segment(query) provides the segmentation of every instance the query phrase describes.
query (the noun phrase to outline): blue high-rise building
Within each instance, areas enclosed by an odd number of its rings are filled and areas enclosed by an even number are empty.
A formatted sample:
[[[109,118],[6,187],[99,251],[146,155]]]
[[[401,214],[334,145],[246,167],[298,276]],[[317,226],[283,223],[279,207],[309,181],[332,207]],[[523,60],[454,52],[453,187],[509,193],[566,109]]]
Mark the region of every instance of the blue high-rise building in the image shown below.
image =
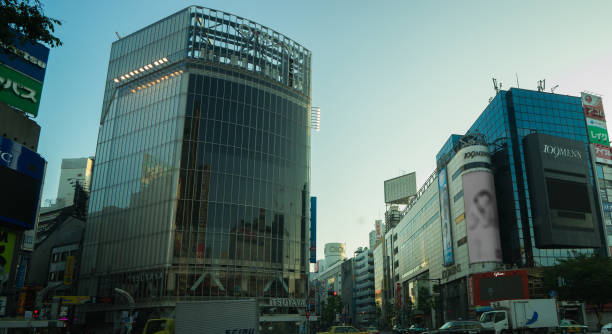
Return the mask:
[[[600,211],[596,200],[592,203],[593,231],[591,243],[598,247],[550,245],[537,242],[538,223],[534,223],[535,214],[529,182],[528,159],[524,147],[525,137],[531,134],[547,135],[582,143],[585,152],[581,156],[588,166],[585,178],[591,198],[597,198],[596,188],[593,176],[593,164],[590,158],[588,135],[580,97],[569,96],[514,88],[507,91],[499,91],[468,131],[465,136],[476,136],[489,145],[494,169],[496,190],[497,194],[503,254],[503,262],[521,267],[549,266],[555,264],[556,260],[600,251],[604,252],[605,242],[604,235],[601,231],[601,220]],[[440,159],[450,159],[458,142],[453,134],[438,154],[438,165],[446,163]],[[585,231],[581,226],[564,226],[564,231]],[[563,193],[559,195],[569,198],[576,194]]]

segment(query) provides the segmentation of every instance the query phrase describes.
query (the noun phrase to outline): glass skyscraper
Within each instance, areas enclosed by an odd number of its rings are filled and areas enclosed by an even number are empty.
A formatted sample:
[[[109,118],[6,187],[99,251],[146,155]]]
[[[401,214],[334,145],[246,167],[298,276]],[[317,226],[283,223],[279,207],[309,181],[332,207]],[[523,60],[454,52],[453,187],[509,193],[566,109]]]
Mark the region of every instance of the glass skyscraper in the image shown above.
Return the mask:
[[[100,125],[80,280],[81,295],[110,297],[116,287],[126,291],[135,299],[136,308],[169,307],[177,300],[256,298],[264,307],[272,297],[305,300],[308,276],[311,72],[311,52],[282,34],[247,19],[194,5],[112,43]]]
[[[503,262],[521,267],[534,267],[554,265],[558,259],[574,257],[580,254],[591,254],[597,250],[592,248],[550,249],[538,248],[535,243],[534,228],[523,146],[524,137],[533,133],[545,134],[583,142],[586,152],[589,152],[587,131],[580,97],[576,97],[522,89],[512,88],[507,91],[499,91],[494,98],[470,128],[466,134],[482,136],[489,144],[495,171],[495,183],[497,192],[503,254]],[[589,173],[587,177],[592,187],[596,189],[593,176],[593,168],[589,161]],[[438,154],[438,160],[446,153],[452,153],[448,142]],[[601,216],[596,219],[601,222]]]

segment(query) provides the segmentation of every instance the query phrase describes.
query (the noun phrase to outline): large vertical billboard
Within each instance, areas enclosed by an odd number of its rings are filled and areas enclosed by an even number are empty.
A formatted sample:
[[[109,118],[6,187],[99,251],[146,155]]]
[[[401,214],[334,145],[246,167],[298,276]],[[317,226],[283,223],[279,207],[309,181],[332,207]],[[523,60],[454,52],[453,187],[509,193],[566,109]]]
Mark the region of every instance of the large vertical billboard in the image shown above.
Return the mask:
[[[49,52],[49,49],[41,44],[28,41],[21,41],[17,32],[13,31],[15,37],[13,45],[4,45],[0,46],[3,50],[0,51],[0,100],[15,108],[19,109],[26,113],[37,116]]]
[[[316,234],[317,212],[317,197],[310,197],[310,263],[316,263]]]
[[[13,252],[15,248],[15,241],[16,237],[15,233],[11,233],[5,229],[0,229],[0,286],[4,287],[6,282],[9,280],[13,257]]]
[[[595,211],[594,199],[589,166],[590,157],[587,153],[585,143],[560,137],[542,134],[531,134],[524,137],[523,144],[527,174],[536,247],[541,248],[586,248],[601,247],[600,236],[599,219]]]
[[[454,264],[453,251],[453,246],[451,225],[450,212],[450,205],[448,185],[447,174],[447,170],[445,166],[440,172],[438,176],[438,187],[440,208],[441,226],[442,233],[443,259],[444,265],[447,266]]]
[[[502,256],[497,205],[493,176],[491,172],[483,171],[475,171],[461,175],[463,187],[465,216],[466,222],[469,263],[488,262],[502,262]]]
[[[0,185],[2,186],[0,190],[0,222],[19,226],[20,228],[33,229],[39,204],[40,196],[41,184],[43,177],[45,162],[41,156],[25,147],[7,138],[0,136]]]
[[[582,104],[590,143],[594,143],[606,146],[610,144],[601,97],[583,92],[581,95]]]

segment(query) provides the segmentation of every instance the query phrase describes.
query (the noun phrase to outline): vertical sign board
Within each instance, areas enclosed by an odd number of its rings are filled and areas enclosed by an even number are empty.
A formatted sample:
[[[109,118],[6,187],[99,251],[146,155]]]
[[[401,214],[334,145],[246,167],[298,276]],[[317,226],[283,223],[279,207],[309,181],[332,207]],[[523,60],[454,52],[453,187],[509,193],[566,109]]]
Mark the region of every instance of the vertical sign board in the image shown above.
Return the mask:
[[[453,246],[450,213],[450,205],[447,175],[447,170],[445,166],[440,172],[438,176],[438,185],[440,209],[443,250],[444,267],[454,264],[453,253]]]
[[[14,107],[34,116],[37,116],[42,89],[42,83],[32,79],[0,63],[0,100]]]
[[[317,218],[316,220],[317,210],[317,197],[310,197],[310,263],[316,263],[316,224]]]
[[[75,264],[76,257],[74,256],[68,256],[66,260],[66,264],[64,278],[64,285],[72,285],[73,281]]]
[[[20,41],[18,32],[12,31],[16,36],[13,45],[7,46],[0,46],[4,49],[0,54],[0,100],[14,107],[32,115],[37,116],[40,99],[47,63],[49,53],[49,49],[41,44],[28,41]]]
[[[41,156],[25,147],[7,138],[0,136],[0,184],[3,188],[0,192],[0,222],[7,223],[27,229],[33,229],[39,204],[41,187],[44,171],[45,161]]]
[[[4,317],[6,314],[7,297],[5,296],[0,296],[0,316]]]
[[[586,125],[589,138],[589,142],[599,144],[606,146],[610,145],[603,106],[601,97],[582,92],[581,95],[582,105],[585,116]]]
[[[16,235],[4,229],[0,229],[0,285],[4,285],[10,278],[10,274],[13,257],[13,251],[14,251]]]
[[[612,165],[612,149],[611,147],[598,144],[592,144],[595,152],[596,158],[596,162],[609,165]]]
[[[24,252],[23,252],[21,256],[21,258],[17,271],[16,279],[16,283],[15,283],[17,288],[22,288],[24,285],[25,278],[27,270],[28,263],[30,257],[28,253]]]

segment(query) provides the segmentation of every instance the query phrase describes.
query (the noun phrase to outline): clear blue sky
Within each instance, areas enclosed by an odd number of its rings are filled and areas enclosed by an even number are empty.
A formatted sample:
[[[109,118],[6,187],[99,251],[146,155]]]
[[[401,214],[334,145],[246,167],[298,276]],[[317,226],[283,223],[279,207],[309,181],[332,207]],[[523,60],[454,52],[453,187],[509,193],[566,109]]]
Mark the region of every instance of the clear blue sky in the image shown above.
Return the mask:
[[[46,14],[64,21],[57,31],[65,46],[51,50],[37,122],[42,126],[39,151],[48,162],[43,199],[55,198],[57,189],[61,159],[94,155],[102,100],[111,43],[116,39],[115,31],[124,36],[190,5],[199,5],[224,11],[248,18],[285,34],[311,50],[313,54],[312,102],[322,108],[321,131],[312,136],[311,194],[318,197],[318,257],[323,257],[323,244],[327,242],[346,242],[348,256],[359,246],[366,246],[374,221],[384,216],[383,180],[416,170],[419,186],[434,169],[434,156],[451,133],[464,133],[484,108],[494,92],[491,78],[496,77],[507,88],[517,85],[516,74],[521,88],[536,89],[537,80],[546,79],[547,90],[558,84],[557,93],[577,95],[583,90],[603,94],[604,107],[612,116],[612,19],[612,2],[608,1],[348,1],[317,0],[305,1],[48,1],[44,3]]]

